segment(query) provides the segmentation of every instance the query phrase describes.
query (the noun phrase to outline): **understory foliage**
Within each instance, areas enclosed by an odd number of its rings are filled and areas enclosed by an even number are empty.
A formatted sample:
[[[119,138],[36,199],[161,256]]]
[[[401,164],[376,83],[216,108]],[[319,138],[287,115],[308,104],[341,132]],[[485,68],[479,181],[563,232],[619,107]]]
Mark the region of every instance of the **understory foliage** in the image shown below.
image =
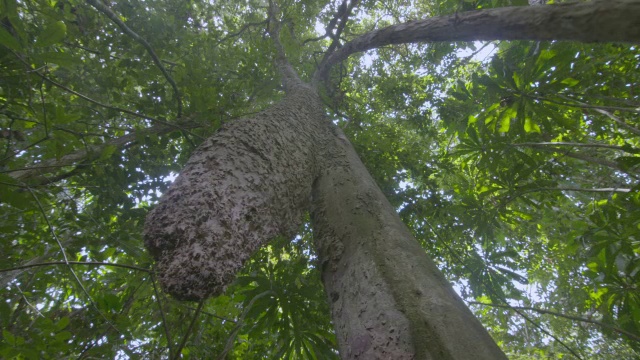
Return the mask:
[[[192,358],[270,358],[337,359],[336,343],[314,253],[312,230],[305,225],[296,239],[277,239],[257,253],[225,294],[198,304],[174,301],[161,292],[154,279],[152,258],[144,250],[141,234],[145,216],[197,145],[224,123],[256,113],[284,96],[273,62],[275,51],[265,31],[268,2],[260,0],[219,2],[162,0],[102,2],[127,29],[118,26],[105,12],[80,0],[1,0],[0,9],[0,272],[0,358]],[[342,128],[401,217],[509,357],[516,359],[562,358],[635,359],[640,353],[640,48],[631,45],[507,41],[483,43],[447,43],[390,46],[349,58],[333,71],[325,95],[327,114]],[[285,0],[278,3],[284,15],[281,39],[291,63],[307,81],[331,40],[320,38],[341,4],[320,0]],[[342,35],[344,41],[385,25],[473,9],[528,4],[519,0],[364,1],[357,5]]]

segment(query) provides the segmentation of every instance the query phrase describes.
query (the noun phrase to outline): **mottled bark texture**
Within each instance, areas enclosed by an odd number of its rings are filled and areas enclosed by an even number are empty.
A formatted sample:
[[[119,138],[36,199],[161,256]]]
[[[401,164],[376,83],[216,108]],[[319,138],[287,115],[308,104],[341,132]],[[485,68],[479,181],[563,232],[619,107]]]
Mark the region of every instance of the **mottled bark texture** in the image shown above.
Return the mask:
[[[181,299],[201,299],[221,292],[249,256],[262,245],[277,235],[292,236],[297,229],[303,211],[310,208],[325,288],[332,308],[334,322],[342,359],[501,359],[504,355],[457,295],[402,222],[371,177],[344,135],[326,119],[318,96],[310,89],[301,87],[281,103],[253,118],[235,122],[206,141],[194,154],[180,175],[148,217],[145,230],[146,245],[157,259],[160,282],[168,292]]]
[[[336,129],[333,138],[322,147],[321,170],[313,189],[312,218],[314,233],[322,266],[322,277],[332,310],[332,316],[342,359],[505,359],[506,357],[455,292],[400,219],[364,166],[346,138]]]
[[[307,209],[313,181],[317,170],[313,142],[321,136],[319,128],[324,118],[322,104],[310,88],[302,86],[280,103],[255,116],[233,122],[205,141],[194,153],[178,177],[146,219],[145,230],[145,244],[157,261],[159,280],[165,290],[179,299],[196,300],[221,293],[250,255],[276,235],[293,236],[299,228],[303,214]]]

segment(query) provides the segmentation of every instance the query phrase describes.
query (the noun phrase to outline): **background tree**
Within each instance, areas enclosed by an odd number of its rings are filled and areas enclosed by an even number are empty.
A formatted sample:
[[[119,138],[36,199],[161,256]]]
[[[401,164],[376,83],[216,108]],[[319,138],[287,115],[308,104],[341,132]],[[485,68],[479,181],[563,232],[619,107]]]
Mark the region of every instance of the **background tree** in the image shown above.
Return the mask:
[[[269,107],[282,96],[272,42],[266,34],[266,3],[131,2],[112,4],[112,15],[77,2],[2,3],[0,35],[2,144],[5,148],[1,192],[3,247],[3,301],[0,306],[3,357],[123,357],[183,355],[195,358],[227,353],[231,357],[335,357],[335,342],[307,225],[293,242],[279,238],[253,256],[226,294],[203,303],[196,318],[195,307],[166,298],[159,292],[139,236],[148,207],[166,187],[168,174],[179,170],[197,144],[223,124]],[[405,222],[511,357],[637,357],[639,217],[638,174],[638,52],[635,46],[528,42],[504,42],[488,44],[446,43],[423,45],[385,45],[365,57],[344,58],[331,78],[325,100],[334,121],[341,126],[393,206],[399,209]],[[303,78],[309,78],[336,37],[344,43],[383,25],[463,10],[513,5],[508,1],[455,2],[399,4],[359,3],[346,23],[336,20],[341,5],[318,2],[283,3],[281,40],[289,59]],[[461,57],[461,49],[477,48],[493,49],[491,57]],[[314,20],[336,27],[319,40]]]

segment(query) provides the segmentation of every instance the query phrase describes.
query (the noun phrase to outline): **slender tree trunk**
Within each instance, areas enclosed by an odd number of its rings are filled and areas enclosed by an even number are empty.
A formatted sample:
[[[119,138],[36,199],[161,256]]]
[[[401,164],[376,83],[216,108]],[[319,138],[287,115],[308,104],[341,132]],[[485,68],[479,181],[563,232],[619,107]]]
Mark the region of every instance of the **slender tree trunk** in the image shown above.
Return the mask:
[[[314,233],[322,266],[322,276],[332,309],[334,325],[343,359],[502,359],[507,358],[458,296],[433,262],[402,222],[366,169],[350,144],[339,129],[335,129],[333,139],[322,148],[328,156],[322,156],[321,172],[313,187],[312,218]]]

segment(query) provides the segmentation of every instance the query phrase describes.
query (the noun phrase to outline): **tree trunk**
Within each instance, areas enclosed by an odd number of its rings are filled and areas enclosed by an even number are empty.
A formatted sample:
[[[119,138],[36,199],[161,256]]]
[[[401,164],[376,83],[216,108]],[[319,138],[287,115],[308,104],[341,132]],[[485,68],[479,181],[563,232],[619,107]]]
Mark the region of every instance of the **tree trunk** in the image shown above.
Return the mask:
[[[314,235],[322,268],[323,279],[332,310],[341,356],[345,359],[498,359],[505,357],[483,327],[474,317],[404,225],[375,183],[342,132],[326,118],[319,96],[310,87],[300,85],[287,99],[253,118],[235,122],[209,139],[198,149],[157,206],[149,215],[145,227],[145,243],[157,259],[161,283],[168,292],[181,299],[201,299],[220,293],[251,254],[267,241],[280,234],[291,237],[298,228],[302,213],[311,207]]]
[[[406,227],[380,190],[341,131],[336,128],[334,137],[322,149],[329,156],[322,156],[321,172],[313,187],[312,208],[313,229],[322,266],[323,281],[331,305],[334,325],[343,359],[502,359],[506,358],[479,322],[468,309],[436,266]]]
[[[221,292],[253,252],[276,235],[293,236],[303,213],[311,209],[315,241],[322,268],[322,276],[330,303],[341,356],[346,359],[505,359],[504,355],[457,295],[402,222],[373,180],[342,132],[325,117],[322,103],[314,89],[301,83],[288,63],[278,37],[279,27],[277,23],[270,27],[278,53],[276,60],[283,76],[288,98],[253,118],[234,122],[201,145],[159,204],[149,215],[145,227],[145,243],[157,259],[161,283],[166,290],[181,299],[202,299]],[[370,32],[355,39],[325,58],[313,78],[314,85],[321,83],[332,66],[355,52],[398,43],[485,39],[558,39],[588,41],[636,41],[640,36],[640,0],[610,0],[559,6],[493,9],[405,23]],[[271,21],[277,14],[277,9],[270,9]]]

